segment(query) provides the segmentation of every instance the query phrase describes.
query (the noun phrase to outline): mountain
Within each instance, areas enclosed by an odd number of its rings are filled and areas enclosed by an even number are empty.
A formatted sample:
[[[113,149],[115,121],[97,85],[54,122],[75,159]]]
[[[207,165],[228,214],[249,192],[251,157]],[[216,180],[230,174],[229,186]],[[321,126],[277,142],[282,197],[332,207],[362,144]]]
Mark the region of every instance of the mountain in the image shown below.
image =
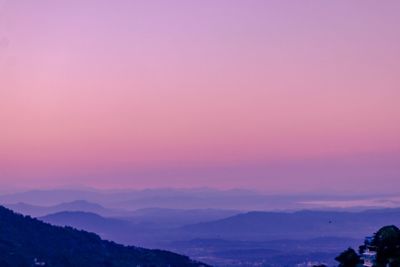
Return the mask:
[[[70,226],[77,229],[92,232],[99,234],[102,238],[125,244],[144,244],[139,239],[140,233],[144,231],[146,227],[140,227],[131,222],[121,219],[104,217],[94,213],[75,211],[66,211],[47,215],[38,218],[43,221],[58,226]]]
[[[50,206],[45,206],[33,205],[22,202],[19,202],[15,204],[4,204],[5,207],[22,214],[31,216],[35,217],[39,217],[44,216],[48,214],[60,212],[65,211],[77,211],[90,212],[98,214],[104,216],[116,216],[126,214],[122,211],[111,209],[106,208],[96,203],[91,202],[84,200],[75,200],[70,202],[64,202],[56,205]]]
[[[65,211],[77,211],[90,212],[98,214],[105,216],[110,216],[120,214],[119,212],[114,210],[108,209],[98,204],[83,200],[76,200],[74,201],[61,203],[57,205],[51,206],[45,206],[31,205],[23,202],[19,202],[15,204],[5,204],[4,206],[14,211],[25,215],[29,215],[34,217],[38,217],[53,213]]]
[[[237,215],[227,218],[219,220],[185,226],[183,230],[192,235],[200,236],[203,238],[217,238],[247,240],[268,240],[286,238],[294,239],[313,238],[324,236],[330,236],[356,238],[364,237],[375,229],[388,224],[392,224],[400,221],[400,209],[383,209],[381,210],[370,210],[359,212],[317,211],[279,212],[250,212]]]
[[[132,210],[157,207],[159,208],[178,209],[206,209],[210,208],[219,209],[229,209],[249,211],[252,210],[291,210],[327,208],[336,209],[340,208],[355,209],[353,208],[362,209],[380,207],[392,207],[400,205],[400,199],[398,195],[302,195],[273,195],[255,191],[234,189],[230,190],[218,190],[207,188],[179,189],[162,188],[155,189],[133,190],[107,190],[85,189],[70,189],[36,190],[5,194],[0,195],[0,203],[5,204],[14,204],[20,202],[28,203],[32,205],[47,206],[53,206],[65,202],[70,202],[79,199],[101,204],[106,208]]]
[[[103,191],[101,190],[77,189],[36,190],[0,195],[0,203],[5,204],[12,204],[22,202],[40,206],[55,205],[64,202],[71,202],[77,199],[98,203],[107,207],[119,209],[133,210],[145,208],[151,208],[155,207],[173,209],[206,209],[211,207],[217,209],[239,209],[243,210],[252,209],[269,209],[267,208],[282,209],[300,207],[304,206],[296,203],[298,199],[306,201],[311,199],[302,197],[274,196],[266,195],[256,192],[244,190],[217,190],[205,188],[183,189],[160,188],[156,189],[132,190]]]
[[[39,219],[51,224],[59,226],[70,226],[79,229],[97,233],[103,238],[124,244],[138,244],[142,246],[157,247],[165,248],[165,244],[178,239],[185,237],[186,233],[181,231],[180,227],[187,222],[200,222],[207,219],[227,217],[235,211],[211,210],[179,210],[159,209],[155,208],[151,209],[139,210],[132,213],[132,217],[104,217],[94,213],[74,211],[60,212],[39,217]]]
[[[233,210],[213,209],[192,209],[188,210],[182,209],[152,208],[145,208],[132,211],[128,210],[121,210],[106,208],[99,204],[83,200],[75,200],[77,201],[67,202],[52,206],[44,206],[32,205],[21,202],[14,204],[5,204],[4,206],[18,213],[35,217],[43,217],[47,215],[68,211],[76,211],[94,213],[106,217],[116,217],[136,223],[157,224],[162,224],[165,226],[173,227],[221,219],[240,213],[240,211]]]
[[[64,212],[43,217],[42,219],[53,224],[62,225],[69,225],[77,228],[95,232],[104,238],[125,244],[133,244],[164,249],[187,255],[194,259],[200,260],[216,266],[252,266],[274,262],[278,266],[295,266],[309,260],[334,264],[334,257],[345,247],[357,245],[369,234],[383,225],[397,223],[400,219],[400,209],[382,209],[357,212],[319,211],[280,212],[247,212],[212,221],[181,226],[170,222],[175,220],[174,213],[178,217],[201,214],[210,210],[195,210],[144,209],[133,212],[136,216],[125,218],[108,218],[89,213],[75,212]]]
[[[210,221],[217,220],[229,217],[240,213],[240,211],[234,210],[212,209],[179,209],[157,208],[145,208],[143,209],[139,209],[129,213],[129,217],[126,217],[126,219],[132,222],[139,223],[139,224],[143,223],[155,225],[159,225],[161,224],[165,227],[176,227],[191,224]]]
[[[47,215],[39,218],[39,219],[49,223],[65,226],[72,226],[76,228],[84,229],[85,225],[89,225],[93,227],[100,226],[108,227],[111,225],[115,225],[119,227],[125,225],[130,225],[129,221],[125,221],[113,218],[106,218],[94,213],[89,212],[75,211],[65,211]],[[76,227],[75,225],[81,225],[80,227]]]
[[[64,211],[78,211],[91,212],[101,214],[112,214],[114,213],[110,210],[98,204],[83,200],[75,200],[75,201],[63,203],[59,204],[55,206],[54,207],[55,210]]]
[[[60,203],[67,202],[71,202],[80,199],[98,203],[102,203],[95,200],[101,200],[107,194],[94,190],[86,190],[64,189],[55,189],[53,190],[32,190],[28,191],[5,194],[0,196],[0,203],[5,204],[11,204],[20,202],[29,203],[30,205],[47,206],[51,206],[56,205]]]
[[[78,230],[68,227],[61,227],[53,226],[35,219],[25,216],[17,214],[10,210],[0,206],[0,267],[15,266],[27,267],[31,266],[70,267],[104,266],[111,267],[146,266],[206,266],[203,264],[190,260],[188,257],[165,251],[144,249],[136,247],[119,245],[113,242],[103,240],[95,234]]]
[[[353,195],[349,196],[342,196],[334,195],[330,196],[326,194],[316,195],[273,195],[255,191],[234,189],[230,190],[218,190],[206,188],[180,189],[162,188],[155,189],[133,190],[107,190],[85,189],[64,189],[42,190],[34,190],[0,195],[0,203],[5,204],[14,204],[20,202],[28,203],[32,205],[45,206],[53,206],[63,202],[71,202],[78,199],[83,199],[87,201],[97,203],[105,207],[115,209],[135,210],[154,207],[172,209],[206,209],[210,208],[217,209],[252,210],[296,210],[308,208],[318,208],[331,205],[341,205],[350,201],[357,200],[354,204],[362,206],[366,199],[376,198],[376,196]],[[385,199],[393,196],[382,196],[378,204],[374,202],[370,205],[377,205]]]

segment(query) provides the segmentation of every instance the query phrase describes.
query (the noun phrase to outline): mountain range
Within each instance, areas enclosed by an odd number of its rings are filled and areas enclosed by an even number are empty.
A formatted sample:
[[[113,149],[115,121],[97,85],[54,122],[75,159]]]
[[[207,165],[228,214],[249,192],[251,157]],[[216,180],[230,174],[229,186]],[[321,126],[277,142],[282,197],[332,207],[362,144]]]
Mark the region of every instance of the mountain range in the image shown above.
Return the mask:
[[[301,263],[301,259],[314,259],[320,261],[332,263],[334,258],[344,247],[353,246],[361,243],[365,236],[385,225],[400,222],[400,209],[379,209],[359,212],[327,211],[268,212],[249,212],[237,214],[220,219],[174,227],[161,222],[139,223],[120,218],[108,218],[89,213],[75,212],[62,212],[41,217],[44,221],[57,225],[69,225],[77,228],[99,233],[102,237],[125,244],[139,244],[143,246],[165,249],[184,254],[196,259],[218,266],[251,266],[268,262],[280,263],[276,266],[291,266]]]
[[[103,267],[160,266],[174,266],[178,267],[182,266],[195,267],[206,266],[206,265],[192,260],[185,256],[161,250],[152,250],[136,247],[119,245],[110,241],[102,240],[98,235],[91,233],[74,229],[70,227],[59,227],[51,225],[29,217],[17,214],[8,209],[0,206],[0,266],[5,267],[21,266],[22,267],[38,266],[59,267],[85,267],[90,266]]]
[[[356,210],[357,209],[395,207],[400,206],[400,198],[396,195],[337,195],[319,194],[297,195],[279,195],[247,190],[238,189],[226,190],[218,190],[206,188],[180,189],[158,188],[154,189],[134,190],[112,190],[78,189],[33,190],[21,192],[5,194],[0,195],[0,203],[5,204],[13,204],[21,202],[39,206],[53,206],[62,203],[72,202],[78,200],[84,200],[102,205],[107,208],[121,210],[134,210],[146,208],[191,209],[222,209],[247,211],[258,210],[281,211],[285,210],[316,209],[336,209],[343,208]]]
[[[166,250],[185,255],[202,262],[216,266],[272,266],[293,266],[315,262],[335,264],[334,259],[345,247],[357,247],[365,237],[385,225],[397,224],[400,220],[400,208],[378,208],[373,205],[382,201],[385,207],[390,199],[395,200],[397,196],[316,196],[272,196],[244,190],[232,190],[222,191],[203,189],[183,190],[155,189],[134,191],[60,190],[53,192],[49,190],[25,192],[0,196],[0,200],[9,208],[24,214],[28,214],[48,223],[63,227],[68,226],[98,234],[101,238],[122,244]],[[247,210],[256,202],[261,209]],[[275,205],[281,209],[271,211],[267,208]],[[329,205],[341,205],[345,202],[344,208],[335,208]],[[243,198],[247,198],[247,202],[238,204]],[[313,209],[304,209],[312,205]],[[393,201],[389,206],[398,203]],[[330,208],[322,208],[326,204]]]

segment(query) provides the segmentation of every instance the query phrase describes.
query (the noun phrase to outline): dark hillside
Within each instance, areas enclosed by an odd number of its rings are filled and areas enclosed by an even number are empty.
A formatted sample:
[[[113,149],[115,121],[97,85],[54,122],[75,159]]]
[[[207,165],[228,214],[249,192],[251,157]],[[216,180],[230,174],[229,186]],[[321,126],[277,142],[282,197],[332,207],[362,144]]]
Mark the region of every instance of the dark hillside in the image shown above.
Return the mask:
[[[35,219],[17,214],[1,206],[0,207],[0,266],[5,267],[10,266],[17,266],[24,267],[37,266],[62,267],[88,267],[92,266],[101,267],[160,266],[189,266],[205,266],[205,265],[191,260],[187,257],[165,251],[157,250],[152,250],[134,247],[128,247],[111,242],[103,240],[98,236],[89,232],[81,231],[68,227],[62,227],[52,226]],[[46,265],[40,265],[41,262]]]

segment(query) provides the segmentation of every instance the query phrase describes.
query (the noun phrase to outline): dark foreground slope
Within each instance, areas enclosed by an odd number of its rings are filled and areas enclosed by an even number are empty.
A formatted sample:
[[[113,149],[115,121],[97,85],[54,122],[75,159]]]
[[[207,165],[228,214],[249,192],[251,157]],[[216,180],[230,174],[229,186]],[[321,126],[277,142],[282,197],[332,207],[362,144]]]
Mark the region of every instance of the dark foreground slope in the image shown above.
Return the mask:
[[[105,266],[109,267],[152,266],[175,266],[184,267],[205,266],[205,265],[191,260],[187,257],[164,251],[122,246],[112,242],[102,240],[97,235],[83,231],[79,231],[69,227],[63,228],[49,225],[38,220],[20,215],[0,206],[0,266],[4,267],[11,266],[29,267],[34,266],[35,262],[43,263],[49,267],[100,267]]]

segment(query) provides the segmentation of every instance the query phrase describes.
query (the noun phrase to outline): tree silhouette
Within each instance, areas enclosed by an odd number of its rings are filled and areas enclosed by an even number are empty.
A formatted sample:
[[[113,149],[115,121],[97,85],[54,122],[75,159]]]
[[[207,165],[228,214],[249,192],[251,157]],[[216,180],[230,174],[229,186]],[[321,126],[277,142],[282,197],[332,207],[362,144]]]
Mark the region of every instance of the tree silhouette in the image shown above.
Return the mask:
[[[392,266],[400,266],[400,229],[393,225],[389,226],[386,226],[380,229],[374,236],[373,240],[372,245],[376,247],[377,255],[377,266],[385,266],[388,262]]]
[[[359,262],[360,264],[360,258],[359,256],[354,249],[350,248],[349,248],[343,252],[337,257],[334,259],[339,262],[339,266],[342,267],[356,267]]]

